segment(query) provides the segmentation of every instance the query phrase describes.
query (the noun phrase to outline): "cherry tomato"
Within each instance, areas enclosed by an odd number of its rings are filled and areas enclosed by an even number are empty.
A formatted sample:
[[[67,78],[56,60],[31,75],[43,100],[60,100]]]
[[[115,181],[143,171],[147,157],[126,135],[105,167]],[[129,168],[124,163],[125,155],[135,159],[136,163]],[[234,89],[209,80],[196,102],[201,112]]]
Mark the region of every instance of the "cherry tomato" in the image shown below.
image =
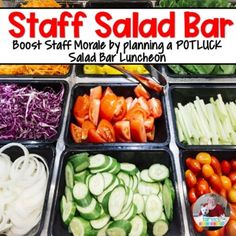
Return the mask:
[[[222,175],[221,166],[219,161],[215,156],[211,156],[211,166],[213,167],[214,171],[217,175]]]
[[[93,129],[89,129],[88,132],[88,141],[94,143],[104,143],[107,141],[101,137],[97,132],[97,131]]]
[[[220,176],[221,182],[224,189],[228,191],[231,189],[232,185],[230,178],[229,178],[226,176],[222,176],[224,175]]]
[[[196,159],[201,165],[206,164],[211,164],[211,157],[209,153],[203,152],[201,152],[197,154]]]
[[[194,203],[197,199],[196,190],[196,188],[191,188],[188,192],[188,199],[190,203]]]
[[[230,208],[230,219],[232,220],[236,220],[236,204],[229,203],[231,204],[229,204]]]
[[[113,117],[117,104],[117,96],[113,93],[107,93],[106,96],[105,94],[101,100],[100,111],[100,117],[103,119],[107,119],[105,120],[111,121]]]
[[[236,189],[236,184],[235,182],[232,186],[232,188]]]
[[[189,169],[195,173],[197,173],[201,171],[201,167],[200,163],[196,160],[192,158],[187,158],[186,161],[185,161],[188,168]]]
[[[113,117],[113,119],[112,117],[113,121],[118,121],[123,119],[126,114],[127,110],[127,106],[126,101],[124,98],[125,97],[118,97],[117,100],[116,106]]]
[[[150,111],[149,107],[148,102],[144,97],[139,97],[138,100],[138,104],[146,111],[148,115],[150,115]]]
[[[97,99],[101,99],[102,95],[102,87],[100,86],[96,86],[98,87],[91,88],[90,91],[90,100]]]
[[[78,123],[78,124],[83,125],[81,124],[85,121],[84,120],[88,119],[89,112],[90,100],[88,95],[83,95],[85,96],[78,96],[74,104],[73,110],[73,114]]]
[[[131,132],[131,136],[133,141],[138,142],[147,142],[147,137],[144,125],[144,122],[142,120],[138,119],[132,119],[130,122]]]
[[[75,143],[81,143],[82,139],[82,128],[81,128],[78,126],[72,123],[70,125],[70,129],[71,135]]]
[[[198,197],[204,194],[210,193],[210,189],[208,184],[206,180],[202,178],[198,180],[196,186],[196,192]]]
[[[195,231],[199,232],[199,233],[203,232],[204,229],[201,227],[193,220],[193,223]]]
[[[236,171],[236,160],[231,160],[230,162],[231,168],[233,171]]]
[[[99,118],[100,104],[100,100],[98,99],[93,99],[92,101],[91,99],[89,110],[89,118],[92,123],[96,126],[97,126]]]
[[[195,175],[191,170],[187,170],[185,173],[185,180],[188,187],[191,188],[195,186],[197,182],[197,179]]]
[[[221,180],[219,176],[215,174],[213,174],[213,175],[209,177],[209,183],[212,188],[218,193],[220,192],[223,187],[222,186]]]
[[[236,222],[235,220],[231,220],[231,218],[226,225],[226,230],[225,228],[226,236],[235,236],[236,234]]]
[[[219,193],[220,195],[226,199],[227,199],[227,192],[223,187]]]
[[[156,98],[152,98],[148,100],[148,103],[151,114],[154,118],[157,118],[161,117],[162,113],[163,113],[162,109],[162,105],[160,100]]]
[[[206,236],[224,236],[224,228],[220,228],[222,229],[214,230],[210,230],[206,231]]]
[[[150,131],[146,133],[147,137],[147,140],[152,141],[154,141],[155,137],[155,126],[152,127],[154,128]]]
[[[141,97],[145,97],[143,98],[149,99],[150,97],[150,95],[148,91],[140,84],[138,84],[135,88],[134,90],[135,94],[138,98]]]
[[[224,159],[221,163],[221,166],[222,172],[224,175],[228,175],[230,173],[231,169],[231,167],[229,162],[225,160]]]
[[[153,130],[154,124],[154,118],[151,116],[147,118],[144,122],[144,124],[146,132],[149,132]]]
[[[117,141],[122,142],[130,142],[131,140],[130,126],[130,122],[128,121],[119,121],[115,123],[114,127],[116,138]]]
[[[212,166],[208,164],[204,164],[202,167],[202,173],[204,178],[208,178],[215,173],[214,172],[214,171],[212,167],[210,167]]]
[[[236,190],[232,188],[228,193],[228,198],[229,202],[234,203],[236,203]]]
[[[236,183],[236,171],[231,171],[233,172],[230,172],[228,176],[230,179],[233,185],[234,184]]]
[[[104,119],[102,119],[99,123],[99,124],[97,128],[97,132],[102,138],[108,142],[115,142],[115,132],[113,127],[111,123],[108,121]]]
[[[88,137],[88,132],[91,128],[92,129],[96,130],[96,128],[94,124],[90,121],[89,120],[85,120],[82,125],[82,140],[86,140]]]

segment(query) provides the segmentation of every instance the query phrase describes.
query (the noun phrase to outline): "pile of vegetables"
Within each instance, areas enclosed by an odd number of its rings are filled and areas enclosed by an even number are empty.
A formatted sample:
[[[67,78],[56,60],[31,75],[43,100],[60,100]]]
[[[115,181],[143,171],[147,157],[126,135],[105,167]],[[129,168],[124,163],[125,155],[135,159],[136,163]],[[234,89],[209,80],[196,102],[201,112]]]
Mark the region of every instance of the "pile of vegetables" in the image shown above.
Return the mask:
[[[236,235],[236,159],[232,159],[231,161],[224,160],[220,162],[216,157],[205,152],[199,152],[195,158],[190,157],[186,159],[186,163],[187,169],[185,173],[185,178],[186,184],[188,188],[188,200],[192,205],[201,195],[209,193],[215,193],[219,194],[228,200],[230,204],[230,219],[226,226],[222,230],[214,231],[207,231],[206,234],[208,236],[231,236]],[[196,231],[201,232],[204,230],[195,223],[194,224]]]
[[[113,68],[108,65],[85,65],[83,66],[84,74],[93,74],[116,75],[120,75],[123,73]],[[140,74],[149,74],[149,72],[147,71],[143,65],[122,65],[120,66],[127,70],[129,70],[128,71]]]
[[[120,163],[112,157],[101,154],[88,157],[88,153],[80,153],[70,157],[65,169],[65,180],[66,182],[65,193],[62,197],[60,204],[61,215],[64,224],[68,226],[69,231],[75,236],[82,235],[89,235],[106,236],[119,235],[142,236],[147,234],[148,223],[152,223],[152,231],[155,236],[160,236],[166,234],[169,228],[168,224],[173,220],[173,204],[175,197],[175,191],[169,176],[169,169],[164,165],[158,164],[154,164],[140,172],[134,164],[130,163]]]
[[[108,86],[103,93],[101,85],[91,89],[90,90],[90,95],[85,94],[85,95],[77,97],[73,108],[73,114],[77,124],[73,123],[70,124],[70,130],[72,138],[76,143],[87,142],[97,143],[114,142],[142,142],[153,141],[155,137],[155,124],[154,126],[155,119],[161,117],[162,113],[162,108],[161,101],[156,98],[151,98],[150,95],[140,83],[134,90],[137,98],[133,99],[132,97],[125,98],[122,96],[117,96]]]
[[[236,144],[236,106],[235,102],[224,103],[222,96],[218,93],[216,101],[212,96],[210,99],[210,103],[205,104],[203,100],[198,97],[196,99],[193,103],[191,102],[183,106],[180,102],[175,109],[176,120],[178,132],[179,141],[186,143],[189,145],[234,145]]]
[[[24,235],[36,226],[40,222],[44,202],[49,172],[47,164],[41,156],[29,152],[27,148],[21,144],[17,143],[11,143],[4,146],[0,149],[0,234],[10,235],[14,236],[19,235]],[[17,147],[22,149],[23,155],[12,162],[11,157],[4,153],[6,149],[12,148],[13,147]]]
[[[225,75],[236,74],[236,65],[168,65],[169,69],[175,73],[175,74],[184,75],[188,74],[205,75]]]
[[[24,86],[12,83],[8,84],[4,84],[0,84],[0,140],[37,140],[41,139],[45,140],[49,140],[55,137],[57,133],[57,129],[59,125],[62,112],[62,105],[64,93],[64,85],[57,94],[51,87],[47,87],[40,91],[30,85]]]

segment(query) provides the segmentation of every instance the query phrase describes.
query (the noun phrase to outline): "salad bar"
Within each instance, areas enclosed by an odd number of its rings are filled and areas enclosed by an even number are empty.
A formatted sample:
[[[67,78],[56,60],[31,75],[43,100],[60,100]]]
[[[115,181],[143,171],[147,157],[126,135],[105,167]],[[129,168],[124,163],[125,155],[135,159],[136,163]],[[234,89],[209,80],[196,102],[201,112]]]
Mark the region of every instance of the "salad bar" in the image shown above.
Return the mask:
[[[82,65],[0,65],[0,235],[17,236],[21,235],[78,236],[142,236],[181,235],[236,236],[236,71],[236,65]],[[199,7],[227,7],[231,6],[227,0],[217,1],[183,1],[171,0],[149,1],[145,0],[115,1],[100,0],[69,2],[30,0],[25,3],[17,0],[14,6],[21,7],[106,8]],[[193,217],[193,209],[198,199],[207,194],[216,194],[223,197],[229,206],[229,221],[223,228],[211,230],[198,226]]]

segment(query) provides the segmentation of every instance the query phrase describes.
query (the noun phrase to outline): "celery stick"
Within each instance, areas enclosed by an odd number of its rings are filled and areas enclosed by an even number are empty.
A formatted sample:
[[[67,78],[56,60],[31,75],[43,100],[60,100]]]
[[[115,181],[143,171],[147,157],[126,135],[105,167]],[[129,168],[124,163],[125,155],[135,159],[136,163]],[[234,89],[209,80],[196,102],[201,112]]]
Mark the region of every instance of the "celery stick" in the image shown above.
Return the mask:
[[[206,109],[205,104],[203,99],[199,99],[198,95],[196,98],[196,100],[197,100],[202,111],[207,119],[209,119],[208,114]]]
[[[229,118],[234,131],[236,131],[236,119],[233,118],[233,113],[232,115],[230,108],[230,106],[227,102],[226,107],[226,108],[228,115]]]
[[[179,140],[181,142],[185,141],[184,135],[182,130],[182,126],[181,128],[178,112],[178,110],[179,109],[175,108],[176,121],[178,134]]]

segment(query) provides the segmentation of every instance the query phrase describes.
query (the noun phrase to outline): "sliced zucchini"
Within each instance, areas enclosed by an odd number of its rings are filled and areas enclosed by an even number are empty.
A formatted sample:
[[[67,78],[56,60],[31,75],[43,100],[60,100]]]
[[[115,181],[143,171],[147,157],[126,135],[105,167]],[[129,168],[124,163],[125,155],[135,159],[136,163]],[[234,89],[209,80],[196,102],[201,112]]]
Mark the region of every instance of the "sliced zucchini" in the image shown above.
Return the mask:
[[[131,178],[127,173],[120,171],[117,176],[119,179],[123,180],[126,186],[129,187],[130,183],[130,178]]]
[[[75,206],[74,202],[69,201],[68,203],[67,201],[63,207],[65,207],[62,210],[62,218],[63,222],[67,225],[69,225],[69,224],[73,218],[75,214],[76,210],[76,206]]]
[[[165,214],[168,220],[171,221],[172,221],[173,217],[173,201],[171,193],[171,191],[165,183],[162,187],[162,192],[163,204],[165,212]]]
[[[110,216],[114,218],[114,217],[118,216],[121,212],[125,202],[126,198],[126,191],[124,186],[120,185],[116,187],[115,187],[111,193],[108,204],[108,208]]]
[[[125,203],[122,209],[122,212],[127,210],[129,208],[133,201],[133,198],[134,194],[132,190],[128,188],[126,190],[126,198]]]
[[[90,156],[89,161],[89,168],[92,169],[97,169],[97,170],[105,168],[109,164],[110,160],[111,159],[107,156],[103,154],[96,154],[98,155]]]
[[[89,235],[89,234],[92,229],[92,228],[89,222],[80,217],[74,217],[71,221],[69,226],[69,230],[73,235],[74,236],[82,236]]]
[[[160,192],[160,188],[159,183],[149,183],[142,181],[140,183],[139,181],[138,187],[138,191],[140,194],[145,195],[156,194],[156,195]]]
[[[98,232],[97,236],[107,236],[106,231],[110,224],[109,222],[107,225],[102,228],[103,229],[98,230]]]
[[[102,204],[104,211],[106,214],[109,214],[108,205],[109,200],[111,193],[112,192],[108,192],[103,199],[101,204]]]
[[[105,214],[99,218],[95,220],[91,220],[90,222],[91,226],[95,229],[100,229],[107,225],[110,219],[110,216]]]
[[[60,202],[60,211],[62,216],[63,210],[64,209],[67,202],[66,197],[63,195]]]
[[[148,169],[144,169],[143,171],[142,169],[140,176],[142,181],[143,181],[151,183],[155,182],[155,180],[154,180],[149,176],[148,171],[149,173]]]
[[[114,169],[115,163],[114,159],[108,156],[105,158],[108,158],[108,164],[103,168],[94,168],[90,170],[92,172],[90,173],[96,174],[94,173],[109,172],[113,167]]]
[[[134,164],[130,163],[121,163],[120,166],[121,171],[122,171],[130,175],[135,175],[138,171],[138,169]]]
[[[164,210],[161,215],[160,220],[168,221],[167,220],[166,216],[164,212]]]
[[[114,219],[115,221],[124,219],[130,212],[132,209],[133,204],[131,204],[129,208],[124,211],[121,212],[118,216],[114,217]]]
[[[120,169],[120,163],[115,160],[115,163],[113,168],[109,170],[109,172],[115,175],[118,173],[119,173]]]
[[[74,174],[74,181],[79,182],[83,182],[84,183],[86,178],[89,174],[89,172],[87,169],[83,171],[78,173]]]
[[[138,175],[133,175],[135,176],[132,176],[133,183],[132,190],[135,192],[136,191],[138,186],[139,180],[137,176]]]
[[[111,223],[108,227],[106,232],[107,236],[126,236],[130,233],[131,229],[131,223],[129,221],[123,220],[118,220],[120,221],[115,221]]]
[[[102,174],[104,181],[104,189],[106,189],[114,182],[116,177],[114,177],[116,176],[108,172],[103,172]]]
[[[159,220],[155,222],[153,226],[153,235],[156,236],[160,236],[164,235],[168,232],[169,226],[168,228],[168,223],[166,221],[162,220]]]
[[[153,223],[158,220],[161,216],[163,210],[161,201],[160,200],[156,195],[153,194],[148,196],[145,207],[145,215],[148,221],[152,223]]]
[[[88,189],[87,185],[81,182],[77,182],[73,189],[73,196],[77,204],[82,207],[86,207],[90,205],[93,199]]]
[[[73,198],[72,189],[70,189],[67,185],[65,188],[65,196],[67,201],[73,201],[74,199]]]
[[[175,190],[171,180],[168,178],[166,180],[165,178],[164,184],[167,185],[167,186],[169,189],[171,193],[171,196],[174,202],[175,196]]]
[[[73,188],[74,182],[74,177],[73,179],[74,175],[74,171],[73,166],[69,161],[66,165],[65,170],[65,178],[66,186],[70,187],[68,188]]]
[[[89,179],[89,189],[92,194],[96,196],[100,195],[104,190],[105,188],[105,184],[103,176],[101,173],[98,173],[94,175]]]
[[[81,207],[77,205],[77,209],[83,218],[87,220],[94,220],[100,217],[102,212],[102,208],[101,207],[93,197],[92,200],[89,206],[85,207]]]
[[[143,213],[145,205],[145,203],[142,195],[138,193],[135,193],[133,199],[133,203],[136,205],[137,209],[137,213],[139,214]]]
[[[88,174],[85,179],[85,183],[88,187],[89,184],[89,181],[90,179],[93,175],[92,174]]]
[[[129,221],[134,218],[137,213],[137,208],[135,204],[132,204],[131,208],[129,212],[123,219],[125,220],[129,220]]]
[[[89,165],[89,157],[88,159],[89,154],[85,152],[85,153],[76,154],[71,156],[70,158],[69,156],[69,162],[72,163],[72,164],[74,168],[75,172],[80,172],[86,169]]]
[[[136,215],[131,221],[131,233],[130,231],[129,236],[146,236],[147,234],[147,223],[143,216]]]
[[[155,164],[151,165],[148,171],[149,176],[156,181],[161,181],[169,177],[169,170],[165,165],[159,164]]]

